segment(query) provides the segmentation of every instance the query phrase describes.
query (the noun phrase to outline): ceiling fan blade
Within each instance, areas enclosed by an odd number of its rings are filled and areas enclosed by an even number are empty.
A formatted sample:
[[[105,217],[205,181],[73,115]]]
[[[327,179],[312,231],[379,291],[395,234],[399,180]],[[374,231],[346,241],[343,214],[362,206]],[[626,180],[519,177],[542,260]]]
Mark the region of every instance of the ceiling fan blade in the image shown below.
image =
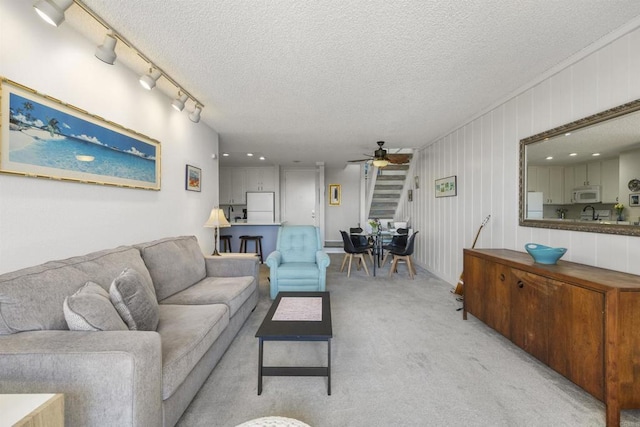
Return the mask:
[[[367,158],[369,159],[360,159],[352,160],[348,160],[348,162],[352,162],[356,163],[359,162],[363,162],[371,160],[371,159]]]
[[[397,154],[388,154],[387,153],[386,158],[390,163],[397,164],[402,164],[409,163],[410,159],[410,154],[405,154],[399,153]]]

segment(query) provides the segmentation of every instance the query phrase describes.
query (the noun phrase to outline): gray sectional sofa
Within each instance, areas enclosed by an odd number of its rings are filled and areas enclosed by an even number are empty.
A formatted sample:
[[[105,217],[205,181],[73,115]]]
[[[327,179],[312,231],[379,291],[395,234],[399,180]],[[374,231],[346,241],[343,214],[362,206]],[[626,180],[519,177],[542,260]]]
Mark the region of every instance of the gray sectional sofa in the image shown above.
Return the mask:
[[[204,257],[195,236],[164,239],[132,246],[125,246],[40,265],[0,275],[0,393],[65,393],[65,422],[66,426],[174,426],[258,303],[259,266],[257,257]],[[128,307],[133,308],[129,318],[120,312]],[[142,301],[143,310],[136,311],[136,301]],[[111,305],[114,297],[125,299]]]

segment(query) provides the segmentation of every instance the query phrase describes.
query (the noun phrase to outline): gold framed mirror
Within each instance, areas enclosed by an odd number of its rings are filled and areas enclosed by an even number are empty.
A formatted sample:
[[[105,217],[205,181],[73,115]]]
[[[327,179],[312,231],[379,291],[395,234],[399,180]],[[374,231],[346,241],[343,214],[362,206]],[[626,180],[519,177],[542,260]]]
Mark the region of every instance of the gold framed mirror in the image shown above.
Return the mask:
[[[640,208],[637,204],[640,193],[640,99],[520,140],[519,155],[519,222],[521,226],[626,235],[640,235]]]

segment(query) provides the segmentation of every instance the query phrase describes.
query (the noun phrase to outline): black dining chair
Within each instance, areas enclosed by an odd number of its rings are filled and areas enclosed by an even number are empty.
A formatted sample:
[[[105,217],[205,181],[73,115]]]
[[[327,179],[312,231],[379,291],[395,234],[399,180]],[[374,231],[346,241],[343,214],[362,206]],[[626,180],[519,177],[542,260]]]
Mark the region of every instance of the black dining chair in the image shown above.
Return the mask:
[[[385,251],[381,266],[382,267],[384,266],[391,250],[395,250],[397,252],[402,250],[406,247],[408,239],[408,228],[398,228],[396,231],[396,235],[393,235],[390,243],[382,246],[384,253]]]
[[[371,261],[373,264],[373,243],[369,241],[366,235],[362,234],[363,233],[363,229],[359,227],[354,228],[350,228],[350,237],[356,249],[367,248],[367,252],[369,255]]]
[[[344,245],[345,256],[342,263],[340,272],[343,272],[347,259],[349,259],[348,272],[348,277],[350,277],[350,273],[351,269],[352,261],[354,257],[358,259],[356,266],[359,271],[361,264],[363,267],[368,277],[369,274],[364,255],[367,252],[367,248],[364,247],[358,248],[355,247],[351,238],[346,232],[341,230],[340,232],[342,236]]]
[[[419,233],[416,231],[409,237],[406,246],[401,250],[393,249],[388,252],[391,253],[393,257],[389,274],[390,277],[394,272],[397,272],[397,266],[398,262],[402,260],[406,262],[410,278],[413,279],[415,274],[417,274],[411,256],[413,254],[414,248],[415,236]]]

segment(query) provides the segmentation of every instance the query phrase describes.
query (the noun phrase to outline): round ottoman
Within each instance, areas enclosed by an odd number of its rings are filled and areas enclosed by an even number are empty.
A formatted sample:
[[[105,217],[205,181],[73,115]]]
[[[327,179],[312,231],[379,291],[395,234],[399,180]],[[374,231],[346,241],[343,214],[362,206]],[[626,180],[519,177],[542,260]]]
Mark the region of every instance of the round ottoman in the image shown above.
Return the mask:
[[[307,424],[298,420],[290,418],[275,416],[271,416],[267,417],[264,417],[248,421],[238,425],[237,427],[312,427]]]

